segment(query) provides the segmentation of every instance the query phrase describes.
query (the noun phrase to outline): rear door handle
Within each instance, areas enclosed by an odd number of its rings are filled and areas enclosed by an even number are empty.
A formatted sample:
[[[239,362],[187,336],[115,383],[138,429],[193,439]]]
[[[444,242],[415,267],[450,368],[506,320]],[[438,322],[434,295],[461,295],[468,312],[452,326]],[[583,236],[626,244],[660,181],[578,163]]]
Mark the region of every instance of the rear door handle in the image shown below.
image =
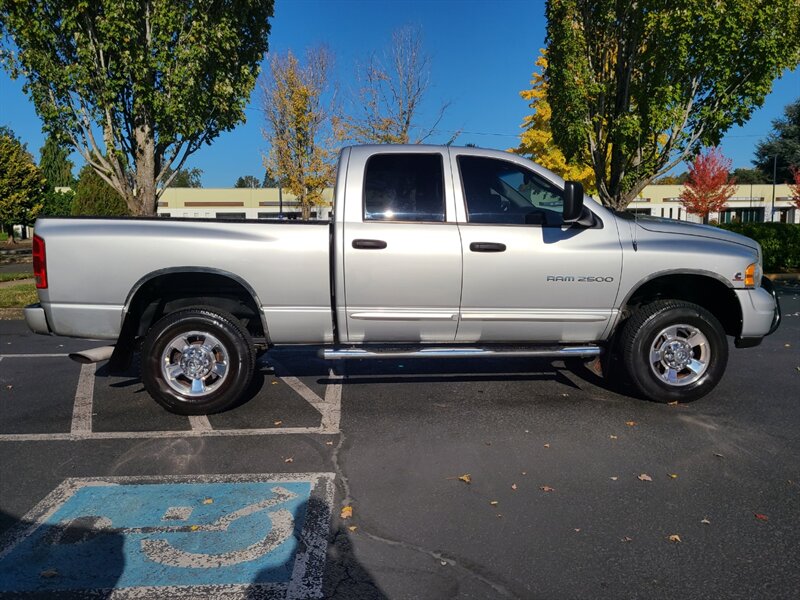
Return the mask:
[[[365,239],[354,239],[352,243],[352,247],[358,249],[384,249],[387,247],[387,243],[381,240]]]
[[[470,245],[470,250],[473,252],[504,252],[506,249],[506,245],[501,243],[479,242],[472,242]]]

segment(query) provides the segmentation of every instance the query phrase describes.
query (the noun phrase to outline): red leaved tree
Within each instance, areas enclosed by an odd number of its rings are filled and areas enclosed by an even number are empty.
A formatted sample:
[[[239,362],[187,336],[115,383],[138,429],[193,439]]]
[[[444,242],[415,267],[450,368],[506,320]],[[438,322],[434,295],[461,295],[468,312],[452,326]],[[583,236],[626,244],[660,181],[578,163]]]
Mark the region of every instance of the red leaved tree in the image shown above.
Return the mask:
[[[729,171],[732,161],[724,157],[718,147],[712,147],[706,154],[698,154],[689,166],[688,178],[680,195],[680,200],[689,213],[701,215],[704,223],[708,223],[709,213],[724,210],[727,202],[736,190],[735,180],[729,177]]]
[[[789,187],[792,193],[792,199],[797,207],[800,208],[800,168],[791,165],[790,170],[793,179],[793,183],[789,183]]]

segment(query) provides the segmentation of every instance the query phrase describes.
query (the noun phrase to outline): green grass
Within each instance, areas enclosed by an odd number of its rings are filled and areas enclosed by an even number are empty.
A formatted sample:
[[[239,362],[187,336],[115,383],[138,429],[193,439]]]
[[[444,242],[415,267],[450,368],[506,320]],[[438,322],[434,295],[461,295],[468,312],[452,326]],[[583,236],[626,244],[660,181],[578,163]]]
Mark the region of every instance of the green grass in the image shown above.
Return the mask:
[[[0,308],[21,308],[29,304],[38,302],[38,298],[34,284],[19,284],[17,285],[0,288]]]
[[[4,282],[20,280],[29,279],[33,278],[33,273],[0,273],[0,282]]]

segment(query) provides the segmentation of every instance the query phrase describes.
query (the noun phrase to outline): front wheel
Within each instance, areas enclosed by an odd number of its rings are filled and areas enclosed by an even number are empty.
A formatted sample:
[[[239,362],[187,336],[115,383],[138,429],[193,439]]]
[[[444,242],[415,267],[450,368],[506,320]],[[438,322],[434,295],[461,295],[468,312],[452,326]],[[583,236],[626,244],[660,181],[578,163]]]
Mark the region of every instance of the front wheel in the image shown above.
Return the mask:
[[[725,332],[721,324],[710,312],[695,304],[682,301],[666,300],[651,303],[640,308],[627,322],[622,332],[621,346],[625,368],[631,381],[641,394],[649,399],[660,402],[686,402],[698,399],[711,391],[719,382],[726,368],[728,356],[728,347]]]
[[[255,363],[253,344],[249,335],[235,317],[217,309],[200,307],[180,310],[166,316],[154,325],[145,338],[142,351],[142,379],[145,389],[159,404],[171,412],[184,415],[198,415],[219,412],[236,403],[249,385],[253,375]]]

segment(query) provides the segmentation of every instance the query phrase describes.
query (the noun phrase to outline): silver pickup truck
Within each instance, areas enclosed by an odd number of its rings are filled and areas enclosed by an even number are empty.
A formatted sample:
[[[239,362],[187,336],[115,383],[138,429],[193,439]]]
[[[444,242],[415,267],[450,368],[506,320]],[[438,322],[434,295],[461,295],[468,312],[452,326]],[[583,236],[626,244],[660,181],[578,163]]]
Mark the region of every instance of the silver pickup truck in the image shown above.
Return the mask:
[[[141,351],[141,376],[148,393],[166,409],[183,415],[218,412],[234,404],[250,383],[258,352],[285,345],[317,345],[324,359],[512,356],[594,358],[608,371],[621,372],[643,397],[663,402],[696,400],[714,388],[726,369],[729,335],[739,347],[755,346],[778,326],[780,311],[769,281],[762,277],[761,247],[750,239],[717,228],[611,212],[583,194],[582,188],[521,157],[489,149],[416,146],[348,146],[340,154],[331,222],[220,221],[199,219],[130,218],[40,219],[35,227],[34,264],[40,303],[24,309],[29,328],[38,333],[115,340],[114,354],[101,352],[88,360],[111,358],[112,366],[126,366],[134,352]]]

